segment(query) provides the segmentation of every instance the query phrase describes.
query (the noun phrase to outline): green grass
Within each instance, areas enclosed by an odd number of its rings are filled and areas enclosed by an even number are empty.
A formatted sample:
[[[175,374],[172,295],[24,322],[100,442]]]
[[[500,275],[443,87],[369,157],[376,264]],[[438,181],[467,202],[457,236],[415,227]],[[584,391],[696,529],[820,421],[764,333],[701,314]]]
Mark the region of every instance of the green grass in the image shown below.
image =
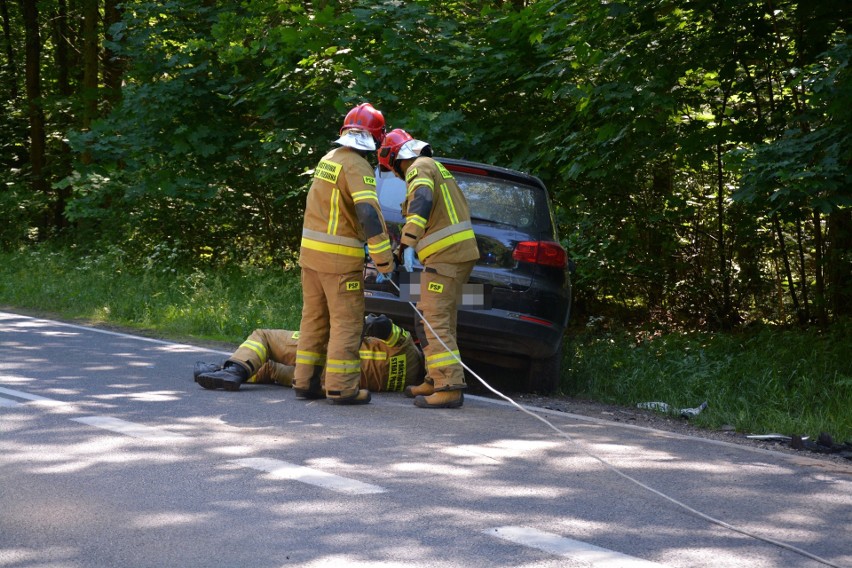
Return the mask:
[[[258,326],[298,329],[301,311],[301,292],[298,272],[294,270],[245,268],[214,272],[189,271],[176,268],[127,267],[119,255],[108,254],[98,257],[75,258],[67,253],[31,249],[22,253],[0,255],[0,304],[94,322],[107,323],[152,331],[170,337],[193,337],[239,343]]]
[[[759,327],[731,333],[680,332],[640,338],[627,332],[587,333],[569,338],[563,384],[567,394],[609,403],[632,406],[642,402],[661,401],[677,408],[695,407],[707,400],[709,408],[693,421],[709,429],[731,424],[740,432],[808,435],[814,439],[822,432],[832,435],[838,442],[852,439],[852,322],[840,322],[825,330],[814,329],[800,330]]]
[[[761,327],[733,333],[673,332],[658,334],[592,329],[569,333],[562,379],[563,392],[576,397],[629,406],[659,400],[677,408],[697,406],[706,400],[710,406],[693,421],[702,427],[717,428],[727,423],[741,432],[815,436],[824,431],[839,441],[852,440],[852,322],[840,322],[825,330],[798,330]],[[246,266],[227,271],[185,270],[160,261],[130,267],[118,248],[93,256],[77,257],[68,252],[34,248],[15,253],[0,253],[0,305],[68,318],[125,326],[176,339],[194,338],[239,343],[256,327],[299,328],[301,296],[298,269],[259,269]]]

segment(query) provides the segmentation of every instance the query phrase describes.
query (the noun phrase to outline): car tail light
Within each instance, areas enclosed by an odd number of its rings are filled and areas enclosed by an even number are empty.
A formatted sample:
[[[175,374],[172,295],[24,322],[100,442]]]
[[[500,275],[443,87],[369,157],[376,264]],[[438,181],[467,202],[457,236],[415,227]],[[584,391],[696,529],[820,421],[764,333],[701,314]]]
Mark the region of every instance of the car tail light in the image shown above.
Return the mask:
[[[567,265],[567,253],[558,243],[551,241],[524,241],[517,244],[513,252],[513,259],[520,262],[524,262],[560,268],[565,268]]]

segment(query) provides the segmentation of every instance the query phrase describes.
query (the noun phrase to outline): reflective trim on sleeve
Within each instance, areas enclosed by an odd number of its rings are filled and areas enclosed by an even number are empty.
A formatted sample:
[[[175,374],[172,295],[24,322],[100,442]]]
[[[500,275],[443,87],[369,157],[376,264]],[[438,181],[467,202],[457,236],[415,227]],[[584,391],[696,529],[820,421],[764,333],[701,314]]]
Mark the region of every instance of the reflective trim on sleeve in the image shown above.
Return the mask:
[[[387,239],[374,244],[368,243],[368,249],[371,256],[387,251],[391,250],[391,244],[389,239]]]
[[[408,187],[407,194],[411,194],[417,187],[424,186],[430,189],[430,191],[434,191],[434,183],[431,179],[427,178],[417,178],[410,181]]]
[[[353,200],[355,203],[359,203],[373,201],[378,203],[378,198],[375,190],[369,189],[368,190],[358,191],[352,193]]]
[[[407,223],[411,223],[421,228],[425,228],[427,221],[426,219],[419,215],[411,215],[405,219]]]

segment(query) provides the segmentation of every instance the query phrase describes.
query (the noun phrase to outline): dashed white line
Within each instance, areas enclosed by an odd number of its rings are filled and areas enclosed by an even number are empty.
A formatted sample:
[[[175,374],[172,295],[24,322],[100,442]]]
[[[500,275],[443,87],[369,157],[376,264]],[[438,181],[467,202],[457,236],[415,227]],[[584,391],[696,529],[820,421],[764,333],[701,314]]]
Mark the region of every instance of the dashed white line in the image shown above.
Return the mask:
[[[541,550],[545,552],[588,564],[593,568],[664,568],[664,565],[629,556],[607,549],[539,530],[525,527],[513,526],[504,526],[485,530],[484,533],[518,544]]]
[[[63,404],[58,401],[51,399],[38,395],[31,394],[26,392],[0,387],[0,393],[6,394],[8,395],[27,400],[45,402],[59,404]]]
[[[332,490],[341,493],[355,495],[384,493],[385,489],[378,486],[327,473],[322,471],[270,458],[246,458],[231,461],[231,463],[269,473],[273,478],[293,480]]]
[[[106,416],[89,416],[91,417],[72,418],[71,420],[89,425],[141,439],[158,442],[173,442],[189,440],[188,437],[161,429],[127,421],[112,417]]]

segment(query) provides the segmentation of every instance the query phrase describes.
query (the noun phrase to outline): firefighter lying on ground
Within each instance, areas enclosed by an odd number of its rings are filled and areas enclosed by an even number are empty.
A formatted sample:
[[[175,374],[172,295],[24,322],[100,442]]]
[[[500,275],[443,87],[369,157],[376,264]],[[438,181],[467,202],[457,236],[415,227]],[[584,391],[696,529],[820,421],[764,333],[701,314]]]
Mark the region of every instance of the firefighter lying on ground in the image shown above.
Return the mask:
[[[256,329],[222,365],[198,362],[194,366],[194,381],[207,390],[221,388],[230,391],[237,391],[242,383],[257,384],[276,384],[292,387],[299,333],[295,331],[272,329]],[[359,351],[361,366],[360,388],[376,392],[402,392],[405,388],[420,384],[424,377],[423,354],[414,343],[410,334],[392,322],[387,316],[370,314],[365,319],[363,337]]]

